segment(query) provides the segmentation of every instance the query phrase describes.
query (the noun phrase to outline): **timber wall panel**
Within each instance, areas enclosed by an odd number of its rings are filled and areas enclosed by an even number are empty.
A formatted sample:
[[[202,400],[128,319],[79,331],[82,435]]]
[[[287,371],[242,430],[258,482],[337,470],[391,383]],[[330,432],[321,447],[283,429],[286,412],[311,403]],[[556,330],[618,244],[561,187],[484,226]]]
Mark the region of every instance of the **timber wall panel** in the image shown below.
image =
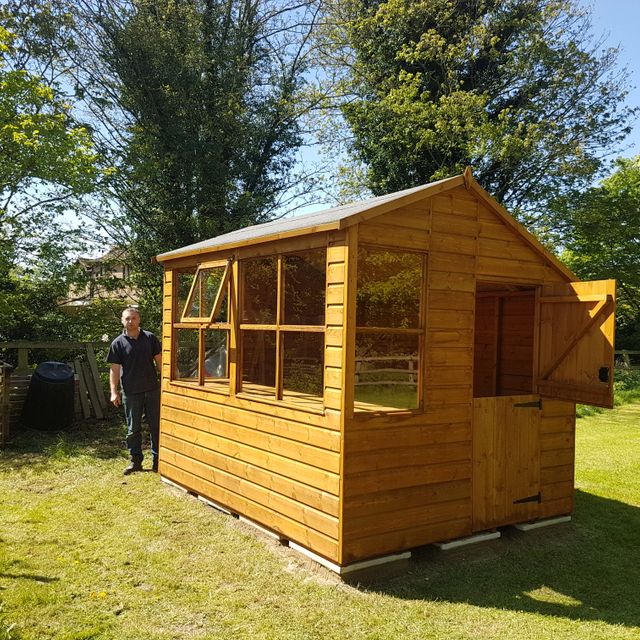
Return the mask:
[[[356,415],[353,421],[346,422],[344,446],[343,545],[345,562],[405,549],[471,533],[471,430],[472,374],[477,228],[475,199],[463,189],[452,195],[435,196],[414,213],[416,229],[431,220],[428,251],[427,304],[424,392],[425,411],[421,413],[400,413],[375,416]],[[367,238],[366,223],[359,225],[359,238]],[[405,207],[402,224],[409,225],[410,219]],[[385,237],[392,237],[394,230],[391,222]]]
[[[573,510],[574,488],[575,442],[575,403],[543,399],[542,398],[542,413],[540,422],[541,452],[541,484],[542,502],[540,506],[540,517],[549,517],[568,514]]]
[[[341,425],[340,404],[341,395],[342,327],[344,308],[344,248],[339,243],[327,251],[327,326],[325,347],[327,375],[327,403],[324,411],[306,411],[282,402],[254,400],[248,394],[232,396],[224,385],[197,386],[170,381],[171,325],[170,310],[172,273],[165,271],[165,296],[163,324],[163,368],[160,469],[163,476],[229,509],[254,520],[334,561],[338,561]]]
[[[535,250],[510,227],[485,206],[481,204],[478,209],[478,278],[490,280],[494,279],[537,283],[566,282],[566,278],[546,260],[542,253]]]
[[[502,300],[500,321],[501,327],[501,343],[499,349],[497,387],[499,395],[516,395],[532,393],[533,384],[534,317],[535,313],[535,297],[532,292],[530,295],[507,296]]]
[[[175,455],[171,462],[161,459],[160,468],[162,475],[191,490],[251,519],[305,546],[330,559],[337,558],[338,550],[337,537],[333,535],[329,536],[322,533],[305,523],[289,517],[275,511],[270,504],[265,504],[252,500],[246,496],[226,489],[203,477],[199,473],[207,475],[209,468],[204,466],[188,468],[185,463],[175,466],[171,463],[176,461]]]
[[[341,411],[343,388],[342,382],[343,376],[343,329],[345,317],[345,299],[346,255],[347,250],[346,233],[339,233],[330,235],[327,251],[326,315],[324,366],[325,370],[324,383],[324,399],[325,407],[337,411]]]
[[[203,397],[194,397],[192,389],[168,387],[163,393],[161,449],[162,475],[232,510],[249,517],[299,543],[308,546],[310,539],[321,545],[309,547],[326,556],[328,549],[337,550],[339,505],[340,431],[306,423],[307,412],[288,409],[284,415],[275,415],[270,405],[241,399],[243,406],[238,406],[227,397],[225,403],[216,403],[212,399],[224,396],[198,391]],[[300,534],[305,527],[310,529],[309,534]],[[336,561],[338,555],[327,556]],[[337,420],[334,412],[330,421]]]
[[[183,412],[185,417],[190,416],[192,420],[206,418],[219,422],[221,427],[227,424],[229,429],[244,430],[242,438],[247,437],[251,431],[255,440],[268,439],[275,439],[274,447],[289,447],[293,450],[298,450],[300,455],[306,451],[310,454],[316,449],[323,460],[317,466],[321,468],[336,467],[335,459],[339,453],[339,433],[331,430],[315,427],[287,418],[281,418],[272,414],[268,405],[247,410],[228,404],[216,404],[210,401],[200,400],[182,394],[163,392],[163,406]]]
[[[230,457],[224,452],[220,452],[200,444],[195,444],[189,439],[192,435],[191,431],[171,423],[164,436],[164,446],[167,451],[167,455],[175,457],[175,453],[199,462],[209,467],[208,474],[215,478],[217,483],[228,488],[245,487],[244,494],[248,496],[257,495],[260,502],[260,494],[266,490],[272,491],[277,495],[299,503],[295,508],[290,506],[288,510],[294,512],[307,506],[323,514],[316,517],[321,524],[314,528],[321,530],[327,525],[332,532],[332,526],[325,523],[324,515],[337,517],[337,496],[309,486],[301,482],[291,480],[292,465],[285,459],[280,465],[271,467],[286,475],[272,472],[270,467],[265,468]],[[278,461],[274,455],[269,460],[277,465]],[[205,438],[200,441],[206,443]],[[259,457],[252,454],[252,458]]]
[[[169,380],[171,371],[172,335],[172,311],[174,294],[173,285],[173,271],[164,271],[163,302],[162,337],[161,343],[162,351],[162,368],[161,375],[163,380]]]
[[[470,535],[469,520],[467,514],[456,520],[447,517],[444,522],[434,522],[430,519],[427,523],[421,523],[417,525],[413,523],[388,521],[390,525],[394,523],[394,527],[388,529],[385,533],[372,536],[366,536],[366,528],[360,527],[361,534],[348,536],[349,543],[345,553],[345,562],[355,561],[359,558],[366,558],[393,553],[399,550],[416,548],[429,542],[440,541],[458,538]],[[405,528],[399,529],[400,524],[404,524]],[[470,501],[466,510],[470,511]]]

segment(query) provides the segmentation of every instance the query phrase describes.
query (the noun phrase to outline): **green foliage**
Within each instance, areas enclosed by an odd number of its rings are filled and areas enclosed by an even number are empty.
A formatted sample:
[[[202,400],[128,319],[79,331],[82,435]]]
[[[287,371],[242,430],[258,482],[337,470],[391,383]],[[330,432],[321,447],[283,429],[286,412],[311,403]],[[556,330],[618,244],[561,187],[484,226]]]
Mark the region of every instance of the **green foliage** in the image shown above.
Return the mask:
[[[0,124],[0,144],[3,151],[0,161],[0,220],[5,224],[21,222],[21,217],[28,213],[32,215],[36,208],[33,203],[22,209],[15,201],[42,182],[66,188],[68,193],[86,193],[93,189],[97,175],[96,165],[98,157],[87,129],[77,124],[71,116],[69,106],[57,94],[54,88],[44,82],[41,77],[34,75],[23,69],[7,69],[7,59],[15,55],[12,45],[15,34],[0,26]],[[66,194],[58,194],[57,201]]]
[[[154,314],[147,316],[153,326],[160,322],[162,268],[151,260],[156,254],[269,218],[284,192],[289,189],[293,155],[301,141],[296,100],[303,83],[305,40],[300,29],[306,28],[305,3],[289,8],[271,0],[227,1],[115,0],[76,3],[65,0],[8,0],[0,9],[0,22],[16,33],[17,48],[7,57],[13,71],[29,78],[42,77],[45,85],[54,92],[60,112],[71,126],[71,108],[93,121],[93,130],[66,127],[69,146],[83,139],[88,153],[92,137],[112,168],[98,175],[100,192],[84,203],[81,213],[109,235],[113,245],[127,247],[133,270],[130,285],[142,292],[143,303]],[[52,199],[47,224],[68,204],[67,194],[90,190],[90,176],[70,166],[63,172],[74,181]],[[56,173],[56,165],[44,158],[42,166]],[[40,122],[32,122],[30,132],[44,130]],[[79,178],[84,175],[88,183],[81,188]]]
[[[97,157],[92,147],[91,139],[86,129],[72,124],[68,107],[56,97],[52,88],[43,84],[39,78],[22,71],[0,71],[0,141],[3,151],[0,161],[0,176],[3,198],[7,196],[7,191],[16,191],[37,180],[67,185],[81,192],[91,190],[95,176],[95,162]]]
[[[581,194],[573,194],[569,197],[555,200],[554,211],[561,224],[566,250],[562,257],[569,266],[583,279],[603,279],[612,278],[617,280],[618,294],[617,316],[618,322],[617,348],[640,349],[640,251],[640,156],[630,159],[621,159],[617,161],[614,172],[596,187],[592,187]]]
[[[358,253],[358,278],[356,298],[357,319],[355,324],[362,326],[415,328],[419,326],[421,294],[423,283],[423,257],[419,254],[364,247],[360,247]]]
[[[137,0],[131,3],[110,2],[97,18],[102,58],[117,84],[117,105],[128,122],[125,144],[119,158],[121,173],[116,184],[125,219],[120,222],[130,229],[136,267],[155,283],[161,271],[148,265],[153,255],[267,219],[281,194],[289,186],[287,180],[300,139],[294,99],[301,84],[300,67],[273,50],[274,40],[267,39],[265,14],[270,5],[262,0],[222,2],[174,2],[170,0]]]
[[[624,391],[630,391],[635,390],[640,391],[640,370],[636,369],[616,368],[615,375],[614,390],[616,393]]]
[[[72,199],[93,189],[98,178],[98,157],[88,130],[73,120],[69,107],[53,85],[46,83],[43,78],[19,66],[20,51],[15,47],[16,35],[0,24],[0,144],[2,151],[0,158],[0,340],[66,337],[65,319],[57,311],[57,300],[67,292],[71,274],[67,252],[81,247],[81,232],[65,229],[60,222],[60,214],[70,210]],[[3,22],[11,22],[4,10],[1,15]]]
[[[462,172],[466,165],[473,166],[475,175],[487,190],[514,210],[530,209],[569,188],[588,184],[600,164],[601,155],[628,134],[627,119],[632,111],[622,106],[626,85],[615,72],[616,50],[599,51],[599,43],[590,43],[588,17],[570,0],[485,0],[475,3],[464,0],[375,1],[353,0],[330,5],[335,28],[329,35],[335,63],[343,71],[346,96],[340,108],[353,136],[351,154],[367,167],[367,186],[375,195],[399,190]]]
[[[614,406],[620,406],[632,403],[636,403],[640,402],[640,370],[623,367],[616,367],[615,371],[614,390]],[[602,408],[589,405],[577,405],[576,414],[578,418],[582,418],[602,413],[607,410]]]

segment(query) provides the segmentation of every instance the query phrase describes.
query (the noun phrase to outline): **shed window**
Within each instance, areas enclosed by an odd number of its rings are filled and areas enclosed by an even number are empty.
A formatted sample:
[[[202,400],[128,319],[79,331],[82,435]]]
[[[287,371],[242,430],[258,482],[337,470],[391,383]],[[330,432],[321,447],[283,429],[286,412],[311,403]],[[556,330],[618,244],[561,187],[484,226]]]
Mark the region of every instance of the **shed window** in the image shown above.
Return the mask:
[[[230,262],[199,267],[193,280],[190,291],[182,312],[182,322],[209,322],[227,322],[227,313],[228,285],[231,269]]]
[[[424,319],[423,306],[423,284],[426,280],[426,255],[395,250],[362,246],[358,250],[358,267],[356,317],[355,410],[402,409],[417,409],[421,404],[421,369]]]
[[[241,391],[257,396],[303,404],[321,404],[323,392],[326,259],[326,250],[322,248],[242,261],[241,280],[240,338],[242,371],[241,378]]]
[[[195,269],[176,272],[176,293],[173,341],[175,357],[172,379],[199,385],[214,385],[228,390],[228,356],[230,325],[228,315],[229,286],[231,270],[231,260],[204,264]]]

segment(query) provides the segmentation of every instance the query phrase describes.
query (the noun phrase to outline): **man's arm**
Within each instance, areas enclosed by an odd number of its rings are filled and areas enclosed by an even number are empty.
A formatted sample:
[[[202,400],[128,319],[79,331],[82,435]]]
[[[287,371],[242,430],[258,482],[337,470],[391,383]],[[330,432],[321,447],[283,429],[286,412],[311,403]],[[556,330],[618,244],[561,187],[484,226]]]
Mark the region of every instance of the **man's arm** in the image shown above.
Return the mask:
[[[115,407],[119,407],[121,404],[121,397],[119,389],[121,372],[121,365],[113,363],[111,365],[109,376],[111,395],[110,400],[114,405]]]
[[[157,371],[159,372],[160,376],[162,375],[162,371],[161,367],[162,363],[162,355],[163,354],[159,353],[154,356],[154,358],[156,365]]]

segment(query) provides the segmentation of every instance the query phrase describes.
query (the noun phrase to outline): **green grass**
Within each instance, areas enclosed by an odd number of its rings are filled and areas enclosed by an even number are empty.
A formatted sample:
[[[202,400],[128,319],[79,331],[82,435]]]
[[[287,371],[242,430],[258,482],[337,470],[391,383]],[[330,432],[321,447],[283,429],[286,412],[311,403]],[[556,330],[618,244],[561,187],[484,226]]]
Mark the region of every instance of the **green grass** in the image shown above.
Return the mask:
[[[122,449],[122,427],[117,423],[95,423],[63,435],[28,432],[15,439],[0,457],[0,640],[165,639],[406,639],[623,640],[640,637],[640,465],[640,404],[632,404],[577,422],[577,502],[573,523],[524,535],[507,529],[501,540],[484,547],[442,557],[427,549],[412,561],[404,575],[368,586],[344,585],[332,574],[234,520],[161,483],[152,472],[121,476],[126,462]]]
[[[614,373],[614,406],[622,406],[626,404],[640,402],[640,370],[634,369],[617,368]],[[577,405],[576,414],[578,418],[590,416],[602,413],[605,409],[589,405]]]

